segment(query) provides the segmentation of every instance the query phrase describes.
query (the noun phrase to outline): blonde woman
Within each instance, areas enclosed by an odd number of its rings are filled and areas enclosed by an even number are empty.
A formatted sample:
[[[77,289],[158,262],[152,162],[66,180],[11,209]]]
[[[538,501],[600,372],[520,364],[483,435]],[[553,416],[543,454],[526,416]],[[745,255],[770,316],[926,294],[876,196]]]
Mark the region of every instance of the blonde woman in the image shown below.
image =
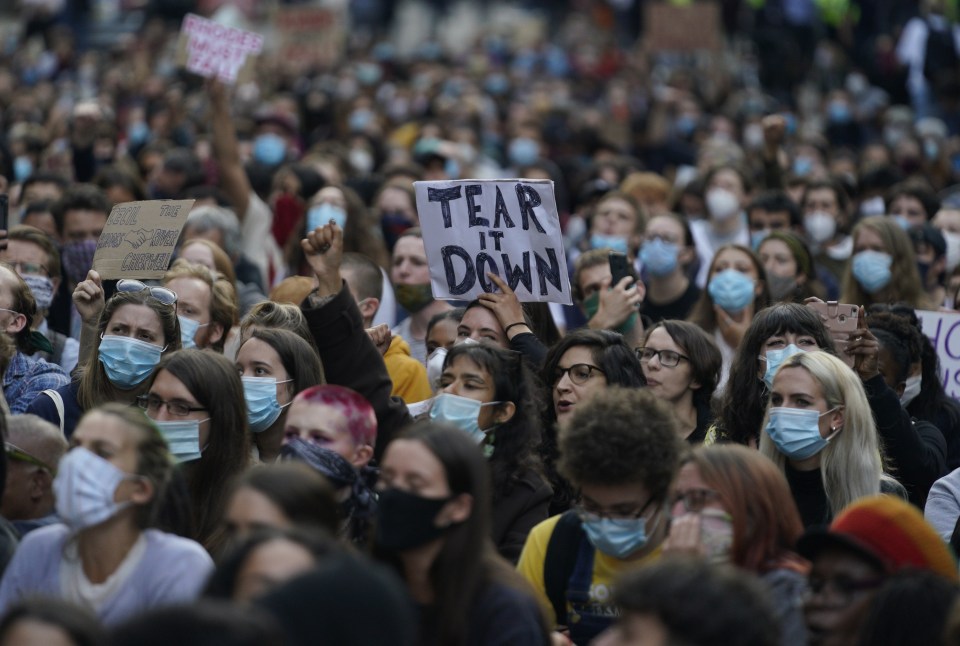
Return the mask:
[[[876,425],[861,379],[838,358],[821,351],[797,353],[784,361],[775,375],[760,437],[760,451],[780,467],[786,477],[805,526],[827,524],[842,509],[859,498],[880,493],[897,493],[906,498],[902,485],[883,473],[883,464]]]
[[[892,217],[874,216],[862,220],[853,230],[854,254],[846,269],[842,284],[841,302],[858,304],[867,307],[875,303],[888,303],[905,302],[915,309],[936,309],[936,305],[930,302],[922,285],[912,244],[907,234]]]

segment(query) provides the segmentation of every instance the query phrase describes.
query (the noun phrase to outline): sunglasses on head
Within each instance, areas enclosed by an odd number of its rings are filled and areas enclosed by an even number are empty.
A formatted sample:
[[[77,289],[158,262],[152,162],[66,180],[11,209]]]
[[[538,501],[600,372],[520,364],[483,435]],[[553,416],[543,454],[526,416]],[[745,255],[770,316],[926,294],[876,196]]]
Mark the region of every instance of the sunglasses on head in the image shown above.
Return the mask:
[[[178,297],[176,293],[169,289],[157,286],[149,286],[135,279],[122,279],[117,283],[116,292],[135,293],[139,293],[144,291],[148,291],[152,297],[164,304],[173,306],[177,303]]]

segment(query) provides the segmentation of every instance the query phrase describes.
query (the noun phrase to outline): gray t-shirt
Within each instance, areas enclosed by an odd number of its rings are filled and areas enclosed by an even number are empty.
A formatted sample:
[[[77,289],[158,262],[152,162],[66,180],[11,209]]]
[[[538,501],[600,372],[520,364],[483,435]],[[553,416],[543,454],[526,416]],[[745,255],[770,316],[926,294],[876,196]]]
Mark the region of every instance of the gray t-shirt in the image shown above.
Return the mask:
[[[123,581],[109,597],[103,599],[99,606],[91,609],[106,626],[115,625],[134,615],[149,609],[192,601],[198,597],[213,567],[212,559],[199,544],[191,540],[156,530],[144,530],[145,545],[142,554]],[[67,587],[61,579],[61,564],[66,552],[65,547],[71,535],[69,528],[62,523],[34,530],[24,538],[9,565],[0,584],[0,616],[12,606],[25,598],[34,597],[56,598],[74,602],[66,592]]]

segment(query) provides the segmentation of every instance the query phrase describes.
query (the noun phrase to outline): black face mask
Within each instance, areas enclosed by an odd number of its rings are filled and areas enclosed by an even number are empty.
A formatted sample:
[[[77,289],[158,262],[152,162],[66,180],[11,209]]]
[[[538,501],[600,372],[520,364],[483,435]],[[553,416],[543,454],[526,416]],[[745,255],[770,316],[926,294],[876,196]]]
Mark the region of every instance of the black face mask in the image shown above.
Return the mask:
[[[440,537],[446,532],[447,528],[436,526],[434,522],[438,513],[452,498],[426,498],[394,488],[390,488],[380,492],[378,501],[376,541],[379,546],[391,551],[405,551],[419,547]]]

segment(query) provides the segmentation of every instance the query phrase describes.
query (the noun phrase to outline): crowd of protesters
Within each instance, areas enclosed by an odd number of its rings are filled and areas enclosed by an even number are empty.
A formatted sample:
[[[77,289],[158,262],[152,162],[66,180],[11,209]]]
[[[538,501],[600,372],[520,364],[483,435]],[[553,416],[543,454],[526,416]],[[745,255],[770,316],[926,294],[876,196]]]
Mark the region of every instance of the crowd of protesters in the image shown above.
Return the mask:
[[[0,189],[10,203],[6,230],[0,230],[0,433],[0,646],[166,644],[713,645],[960,644],[960,401],[927,318],[960,316],[960,24],[957,3],[831,0],[474,2],[356,0],[352,3],[22,0],[0,13]],[[522,303],[506,281],[491,273],[492,290],[466,303],[436,297],[426,250],[434,232],[420,222],[414,181],[507,178],[552,181],[574,304]],[[109,281],[93,267],[100,237],[117,203],[170,199],[194,201],[172,260],[160,280],[137,274]],[[252,78],[232,84],[187,73],[179,63],[177,33],[187,11],[265,35]],[[274,13],[295,9],[329,13],[316,47],[288,48]],[[666,51],[650,25],[680,16],[713,50]]]

